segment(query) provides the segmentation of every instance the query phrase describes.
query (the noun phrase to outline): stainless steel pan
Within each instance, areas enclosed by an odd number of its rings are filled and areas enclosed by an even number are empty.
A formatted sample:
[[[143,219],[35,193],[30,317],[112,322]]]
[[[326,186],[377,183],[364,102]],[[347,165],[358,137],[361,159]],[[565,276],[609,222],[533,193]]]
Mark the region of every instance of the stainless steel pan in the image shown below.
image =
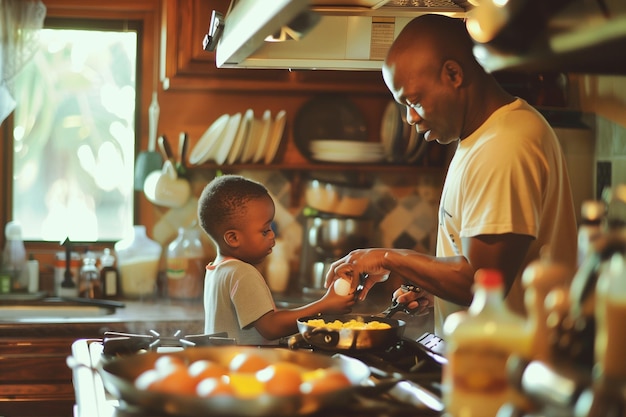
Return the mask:
[[[351,398],[351,394],[367,381],[370,375],[370,370],[365,364],[355,359],[343,357],[335,357],[304,351],[294,351],[282,348],[260,348],[248,346],[214,346],[210,347],[193,347],[177,352],[167,354],[181,357],[190,363],[200,359],[209,359],[226,364],[239,352],[253,352],[261,355],[270,362],[287,361],[313,369],[337,367],[351,380],[352,386],[347,388],[319,394],[280,396],[263,395],[252,399],[243,399],[227,396],[208,398],[202,398],[191,395],[178,395],[137,389],[133,382],[143,371],[153,368],[155,362],[163,353],[151,352],[126,356],[102,361],[97,369],[102,378],[105,388],[115,397],[144,409],[177,416],[206,416],[210,415],[256,417],[274,416],[278,417],[308,414],[328,406],[337,406],[343,404]]]
[[[372,315],[352,314],[346,314],[344,315],[322,315],[308,316],[298,319],[297,324],[300,334],[306,342],[316,347],[328,350],[359,350],[384,348],[398,341],[404,333],[406,324],[404,321]],[[343,322],[347,322],[353,319],[365,322],[378,321],[389,324],[391,328],[381,329],[353,329],[345,328],[336,330],[325,327],[312,326],[306,322],[313,319],[322,319],[327,322],[338,320]]]
[[[329,350],[360,350],[386,348],[403,337],[406,321],[393,319],[390,317],[399,312],[404,312],[408,314],[428,314],[427,307],[419,307],[410,311],[405,304],[394,301],[390,306],[381,313],[369,315],[365,314],[319,315],[303,317],[296,321],[300,333],[290,340],[290,345],[296,345],[300,336],[308,343],[319,348]],[[322,319],[327,322],[338,320],[342,322],[347,322],[353,319],[364,322],[378,321],[389,324],[391,328],[383,329],[351,329],[347,328],[336,330],[325,327],[312,326],[306,322],[313,319]],[[412,285],[402,285],[404,291],[420,292],[422,290]],[[355,298],[362,289],[362,286],[358,286]]]

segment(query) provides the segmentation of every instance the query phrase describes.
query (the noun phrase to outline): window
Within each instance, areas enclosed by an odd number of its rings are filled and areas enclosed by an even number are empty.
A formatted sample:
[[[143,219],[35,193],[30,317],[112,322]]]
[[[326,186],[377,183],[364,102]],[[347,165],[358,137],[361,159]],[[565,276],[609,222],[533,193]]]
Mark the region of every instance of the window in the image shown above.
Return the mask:
[[[39,37],[39,51],[15,80],[16,107],[13,120],[13,167],[12,218],[21,222],[25,240],[59,242],[67,237],[76,242],[118,241],[133,224],[133,175],[135,152],[138,93],[137,88],[140,25],[123,22],[68,21],[48,19]]]

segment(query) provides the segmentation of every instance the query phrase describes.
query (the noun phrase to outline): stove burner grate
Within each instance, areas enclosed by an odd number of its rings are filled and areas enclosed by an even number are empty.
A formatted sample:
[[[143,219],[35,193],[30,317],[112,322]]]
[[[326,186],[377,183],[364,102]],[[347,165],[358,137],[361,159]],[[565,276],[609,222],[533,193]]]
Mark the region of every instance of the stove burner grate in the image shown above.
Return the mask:
[[[234,345],[237,341],[233,338],[229,338],[226,332],[211,334],[202,334],[181,336],[181,330],[176,331],[172,336],[164,336],[153,330],[149,330],[149,334],[133,334],[108,331],[104,333],[104,337],[102,341],[103,347],[103,354],[106,356],[113,356],[137,353],[143,351],[156,351],[163,348],[174,350],[197,346],[207,346]]]

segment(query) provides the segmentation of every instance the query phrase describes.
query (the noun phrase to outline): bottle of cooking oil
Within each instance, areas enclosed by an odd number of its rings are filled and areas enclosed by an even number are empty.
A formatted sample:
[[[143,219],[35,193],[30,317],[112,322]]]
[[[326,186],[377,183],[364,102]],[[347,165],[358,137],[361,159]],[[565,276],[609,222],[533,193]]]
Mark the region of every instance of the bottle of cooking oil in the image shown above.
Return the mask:
[[[624,335],[624,325],[626,317],[626,256],[622,253],[615,253],[602,265],[596,288],[595,316],[596,322],[596,328],[594,354],[594,380],[607,382],[614,385],[623,386],[626,382],[626,362],[623,357],[626,350],[626,339]]]
[[[511,354],[528,358],[531,350],[531,339],[529,330],[525,319],[509,310],[504,301],[503,279],[500,271],[483,269],[476,272],[474,298],[466,314],[449,317],[444,324],[448,363],[443,369],[443,398],[447,414],[456,417],[494,417],[502,405],[509,403],[524,407],[524,400],[508,382],[506,363]],[[450,325],[449,321],[455,321],[455,325]]]
[[[527,313],[527,318],[532,342],[531,349],[532,359],[547,362],[551,359],[551,350],[550,343],[552,331],[548,324],[548,316],[554,311],[546,308],[546,299],[551,292],[558,289],[568,289],[575,271],[563,264],[553,260],[550,253],[550,247],[542,248],[540,258],[530,263],[524,270],[522,274],[522,284],[524,288],[524,301]]]

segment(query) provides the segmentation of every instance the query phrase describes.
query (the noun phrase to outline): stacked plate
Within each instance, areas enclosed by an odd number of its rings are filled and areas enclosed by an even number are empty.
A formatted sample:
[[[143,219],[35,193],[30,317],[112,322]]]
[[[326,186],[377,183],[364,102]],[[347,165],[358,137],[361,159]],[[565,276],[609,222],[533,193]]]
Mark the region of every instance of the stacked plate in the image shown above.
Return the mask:
[[[368,162],[375,162],[383,160],[385,156],[383,145],[379,142],[369,142],[346,140],[336,140],[319,139],[310,141],[309,146],[312,158],[319,161],[336,162],[353,162],[357,163]]]
[[[399,163],[414,163],[422,156],[427,146],[427,144],[417,132],[416,128],[408,124],[406,120],[406,115],[404,107],[393,101],[390,101],[386,108],[381,121],[380,135],[385,157],[388,162]]]
[[[260,118],[256,118],[252,109],[248,109],[245,113],[225,114],[215,120],[199,139],[189,156],[189,163],[197,165],[212,161],[219,165],[239,163],[261,163],[270,164],[274,159],[278,150],[284,131],[286,119],[286,111],[280,110],[273,119],[270,110],[265,110]]]

